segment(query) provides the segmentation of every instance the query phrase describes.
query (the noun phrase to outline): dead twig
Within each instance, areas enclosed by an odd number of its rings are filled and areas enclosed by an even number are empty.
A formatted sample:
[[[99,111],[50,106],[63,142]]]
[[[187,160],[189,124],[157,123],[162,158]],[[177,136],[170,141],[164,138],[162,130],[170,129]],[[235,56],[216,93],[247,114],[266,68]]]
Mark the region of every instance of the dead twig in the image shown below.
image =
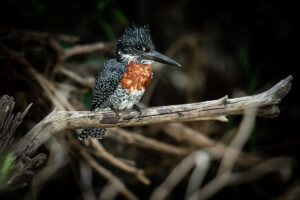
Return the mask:
[[[133,110],[128,110],[121,112],[121,119],[117,118],[114,112],[110,111],[99,111],[95,112],[87,111],[53,111],[27,133],[18,143],[16,151],[20,157],[24,157],[32,155],[36,150],[40,146],[52,135],[58,132],[68,129],[90,128],[103,127],[130,126],[138,126],[158,123],[191,121],[202,120],[219,120],[225,122],[228,120],[225,116],[243,114],[244,110],[257,109],[257,115],[268,117],[272,116],[273,117],[279,115],[279,110],[278,105],[283,97],[289,92],[292,80],[292,76],[289,76],[278,83],[270,89],[260,94],[238,98],[230,99],[226,96],[218,100],[209,101],[197,103],[146,108],[142,110],[143,113],[141,117],[138,112]]]
[[[220,142],[212,139],[198,131],[195,130],[187,126],[182,123],[171,123],[159,127],[170,136],[179,142],[186,142],[189,144],[191,144],[197,148],[205,148],[202,150],[204,150],[210,154],[214,159],[222,159],[224,154],[224,153],[228,147]],[[247,167],[252,166],[264,160],[258,156],[242,152],[239,152],[239,156],[236,160],[240,167],[241,166]],[[233,149],[232,148],[231,152],[235,152],[237,150]]]
[[[219,168],[218,171],[217,176],[232,170],[233,167],[237,158],[250,136],[255,122],[255,111],[249,112],[246,111],[245,115],[242,122],[241,121],[240,127],[236,135],[232,141],[229,145],[225,152]]]
[[[231,186],[248,183],[254,182],[256,180],[266,175],[267,174],[274,172],[279,172],[283,179],[286,180],[291,176],[292,170],[293,161],[291,158],[287,157],[275,157],[277,158],[272,158],[265,161],[245,171],[239,172],[235,172],[231,174],[229,179],[227,183],[227,186]]]
[[[182,160],[173,170],[163,183],[156,188],[152,194],[150,198],[150,200],[158,200],[165,199],[167,196],[174,188],[186,175],[195,165],[202,165],[202,164],[206,165],[209,161],[209,157],[207,153],[203,151],[199,150],[192,153]],[[201,168],[208,168],[205,166],[201,166]]]
[[[118,178],[109,171],[101,166],[82,146],[77,143],[79,142],[75,142],[73,138],[69,137],[72,145],[78,149],[81,155],[96,171],[104,177],[110,182],[114,184],[119,190],[127,199],[131,199],[133,200],[138,199]]]
[[[227,182],[224,181],[224,187],[231,186],[239,185],[243,184],[250,183],[264,176],[273,172],[279,172],[279,173],[283,179],[283,180],[287,180],[290,177],[293,163],[292,159],[287,157],[276,157],[267,160],[251,168],[244,171],[231,173],[227,180]],[[226,179],[226,175],[222,174],[217,180],[221,182]],[[194,195],[190,197],[186,196],[188,200],[199,199],[198,196]],[[200,198],[204,196],[202,195],[201,194],[202,190],[199,190]],[[197,177],[202,178],[202,177],[197,176],[195,179],[197,179]],[[207,171],[202,171],[203,174]],[[212,186],[211,189],[215,189]],[[191,177],[192,179],[192,174]]]
[[[137,178],[139,180],[146,185],[148,185],[150,184],[150,180],[146,177],[144,175],[144,170],[138,169],[129,165],[118,159],[112,155],[108,152],[106,150],[97,140],[93,139],[91,141],[92,146],[97,150],[97,151],[96,155],[106,160],[115,166],[129,173],[134,174]]]
[[[64,67],[60,67],[59,70],[60,73],[66,76],[72,80],[88,88],[92,88],[94,84],[95,80],[94,78],[90,78],[88,79],[84,78],[72,71]]]
[[[28,67],[29,70],[36,79],[37,81],[47,94],[51,100],[53,104],[54,105],[58,106],[60,110],[65,110],[65,108],[69,109],[69,110],[73,108],[73,106],[65,99],[63,95],[59,93],[51,83],[42,75],[35,71],[33,67],[29,66]]]
[[[69,48],[64,51],[63,61],[75,55],[82,54],[86,54],[91,53],[97,51],[109,51],[113,49],[115,47],[116,43],[114,42],[108,42],[110,43],[102,42],[97,42],[99,43],[81,45],[77,45]]]
[[[193,145],[197,147],[209,147],[214,146],[217,142],[205,135],[187,126],[182,123],[171,123],[163,125],[158,125],[167,135],[175,139],[176,141],[181,142],[186,142]]]
[[[118,138],[122,141],[137,146],[144,148],[150,149],[158,152],[180,156],[185,155],[189,152],[189,150],[185,148],[176,146],[162,142],[160,142],[154,139],[150,138],[144,136],[133,132],[129,132],[123,129],[119,128],[112,128],[107,136],[107,137]]]
[[[0,150],[5,151],[5,150],[9,150],[13,144],[14,139],[14,135],[13,135],[18,126],[22,123],[23,119],[29,110],[32,105],[32,103],[27,106],[23,113],[18,112],[15,117],[13,113],[14,105],[15,105],[14,98],[7,95],[3,95],[0,99]]]
[[[238,132],[229,146],[226,150],[222,160],[216,177],[208,183],[202,188],[194,192],[189,199],[193,200],[200,199],[207,199],[222,189],[227,183],[230,178],[233,167],[237,157],[239,153],[245,144],[249,137],[255,121],[255,110],[248,111],[247,110],[240,125]],[[232,151],[233,148],[236,151]]]
[[[300,181],[299,179],[295,181],[294,182],[294,183],[289,186],[286,190],[283,195],[282,195],[278,198],[275,200],[298,200],[300,195]]]

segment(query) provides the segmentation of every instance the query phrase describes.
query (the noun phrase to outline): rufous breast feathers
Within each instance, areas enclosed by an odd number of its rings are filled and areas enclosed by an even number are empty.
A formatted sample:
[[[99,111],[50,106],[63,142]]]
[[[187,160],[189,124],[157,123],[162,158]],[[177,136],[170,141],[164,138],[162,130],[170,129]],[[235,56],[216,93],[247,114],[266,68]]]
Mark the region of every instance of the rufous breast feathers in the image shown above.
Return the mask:
[[[152,66],[150,65],[140,64],[136,64],[134,63],[136,62],[132,61],[126,66],[127,70],[124,74],[121,83],[121,87],[124,89],[128,89],[130,93],[131,91],[132,90],[139,90],[146,89],[151,80],[152,76]]]

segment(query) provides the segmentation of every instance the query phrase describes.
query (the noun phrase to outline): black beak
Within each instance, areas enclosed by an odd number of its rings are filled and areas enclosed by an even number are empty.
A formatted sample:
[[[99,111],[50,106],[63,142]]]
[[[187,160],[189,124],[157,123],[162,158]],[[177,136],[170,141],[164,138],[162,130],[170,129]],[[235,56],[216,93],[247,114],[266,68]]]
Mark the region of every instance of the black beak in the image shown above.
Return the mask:
[[[154,50],[152,50],[150,51],[142,54],[142,56],[143,58],[155,61],[166,64],[175,66],[182,67],[180,66],[182,65],[177,62],[162,54]]]

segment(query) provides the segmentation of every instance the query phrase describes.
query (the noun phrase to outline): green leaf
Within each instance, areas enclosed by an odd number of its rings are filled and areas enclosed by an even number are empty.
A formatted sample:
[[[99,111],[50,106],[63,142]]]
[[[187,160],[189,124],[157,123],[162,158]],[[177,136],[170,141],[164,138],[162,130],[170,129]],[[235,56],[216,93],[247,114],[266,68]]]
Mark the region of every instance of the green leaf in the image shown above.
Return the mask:
[[[4,157],[1,160],[4,162],[1,164],[0,175],[0,179],[3,179],[9,175],[12,170],[12,165],[15,158],[14,154],[12,153],[7,153],[9,154],[5,154],[0,157]]]

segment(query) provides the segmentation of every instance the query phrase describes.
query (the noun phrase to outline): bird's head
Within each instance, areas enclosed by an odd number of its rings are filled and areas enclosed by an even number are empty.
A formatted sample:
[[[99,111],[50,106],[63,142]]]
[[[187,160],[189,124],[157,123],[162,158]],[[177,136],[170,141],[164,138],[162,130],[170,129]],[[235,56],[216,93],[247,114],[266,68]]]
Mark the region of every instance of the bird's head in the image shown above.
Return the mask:
[[[116,55],[118,60],[126,65],[132,61],[138,64],[147,64],[151,65],[154,61],[170,65],[177,66],[181,66],[179,63],[156,51],[153,43],[151,39],[150,32],[148,26],[142,26],[132,25],[124,30],[124,32],[118,41]]]

